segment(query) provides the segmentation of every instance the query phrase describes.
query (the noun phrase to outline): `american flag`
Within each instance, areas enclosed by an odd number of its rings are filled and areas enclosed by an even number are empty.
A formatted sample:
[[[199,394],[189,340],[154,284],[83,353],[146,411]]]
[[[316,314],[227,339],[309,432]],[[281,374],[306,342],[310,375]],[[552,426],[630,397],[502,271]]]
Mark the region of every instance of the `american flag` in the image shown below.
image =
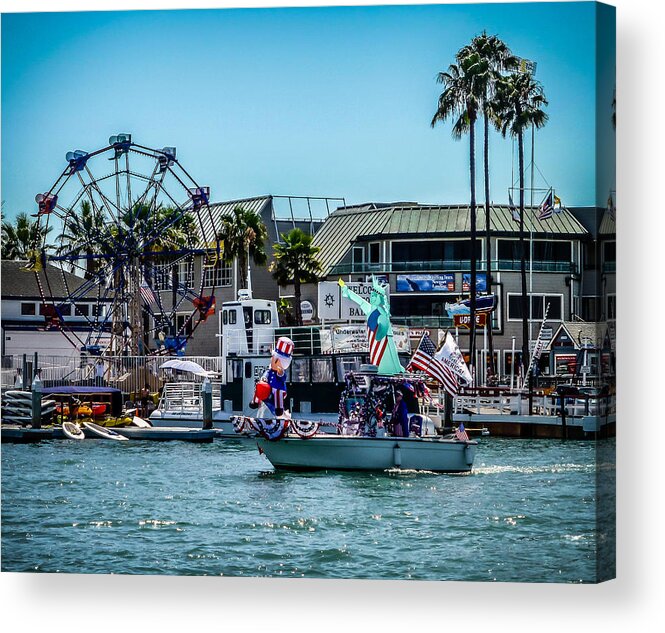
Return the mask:
[[[428,335],[424,334],[407,368],[410,370],[419,370],[424,372],[428,375],[442,384],[447,392],[452,396],[456,395],[458,391],[458,380],[454,373],[440,361],[434,358],[436,347]]]
[[[154,291],[146,284],[141,284],[140,288],[140,292],[141,296],[151,311],[155,312],[160,311],[158,305],[156,297]]]
[[[466,431],[462,422],[461,421],[459,426],[455,432],[455,437],[460,441],[468,442],[469,440],[470,442],[469,437]]]
[[[554,213],[553,192],[551,188],[548,193],[539,208],[538,220],[544,220],[548,219],[552,217]]]
[[[374,326],[374,328],[370,327],[368,320],[368,337],[370,357],[370,363],[378,367],[387,347],[388,337],[386,334],[381,340],[376,340],[376,332],[378,328],[378,321]]]

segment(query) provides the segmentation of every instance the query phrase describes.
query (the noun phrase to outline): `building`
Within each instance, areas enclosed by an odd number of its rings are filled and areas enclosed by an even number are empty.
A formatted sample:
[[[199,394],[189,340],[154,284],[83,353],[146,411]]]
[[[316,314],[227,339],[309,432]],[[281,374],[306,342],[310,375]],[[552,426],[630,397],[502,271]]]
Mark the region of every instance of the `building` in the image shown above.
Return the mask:
[[[320,255],[326,278],[332,280],[341,277],[348,281],[365,281],[373,274],[384,278],[389,287],[393,322],[428,331],[435,337],[442,331],[455,327],[446,310],[446,304],[468,296],[471,257],[469,205],[425,205],[409,202],[389,203],[370,203],[339,208],[327,219],[313,242],[322,249]],[[545,310],[548,314],[543,333],[550,340],[562,322],[599,320],[596,277],[585,283],[585,276],[593,276],[597,267],[597,235],[591,232],[580,219],[602,217],[600,209],[564,209],[545,220],[538,220],[538,208],[526,208],[525,213],[525,236],[529,255],[527,259],[527,288],[530,295],[530,328],[532,341],[538,336]],[[510,374],[513,358],[519,363],[522,333],[519,227],[507,205],[491,205],[491,231],[492,291],[499,301],[491,319],[495,365],[503,376]],[[479,293],[485,292],[485,209],[477,207],[478,246],[477,263]],[[483,328],[477,332],[478,368],[484,367],[483,350],[489,347]],[[541,362],[543,373],[554,372],[556,368],[546,352]],[[468,350],[468,330],[458,329],[461,348]],[[611,257],[610,241],[603,246],[604,257]],[[316,301],[313,291],[306,299]],[[513,338],[516,343],[513,355]]]
[[[47,299],[52,297],[54,304],[63,303],[59,307],[61,317],[67,325],[67,329],[82,333],[86,331],[89,321],[97,317],[97,311],[105,302],[99,300],[92,290],[85,291],[83,278],[49,265],[48,282],[43,272],[38,274],[21,270],[28,262],[3,260],[1,265],[2,281],[1,315],[2,345],[2,356],[20,355],[37,351],[42,355],[65,356],[69,357],[77,346],[72,336],[68,338],[59,328],[50,324],[48,310],[44,305],[42,291]],[[75,294],[78,298],[72,303],[67,299]]]
[[[230,215],[237,206],[258,213],[266,226],[268,237],[265,244],[268,261],[266,266],[258,266],[250,260],[249,265],[253,297],[279,301],[280,290],[269,269],[272,258],[274,244],[281,241],[281,235],[297,227],[313,236],[322,226],[327,216],[338,205],[345,202],[343,198],[335,198],[304,196],[281,196],[268,195],[209,204],[212,218],[218,228],[222,217]],[[204,294],[212,291],[213,286],[217,304],[238,299],[239,281],[238,262],[226,263],[220,260],[216,265],[204,271]],[[221,310],[217,310],[215,316],[198,326],[187,346],[186,354],[191,355],[219,355],[221,342],[217,335],[222,330]],[[200,257],[193,265],[199,268],[202,264]]]

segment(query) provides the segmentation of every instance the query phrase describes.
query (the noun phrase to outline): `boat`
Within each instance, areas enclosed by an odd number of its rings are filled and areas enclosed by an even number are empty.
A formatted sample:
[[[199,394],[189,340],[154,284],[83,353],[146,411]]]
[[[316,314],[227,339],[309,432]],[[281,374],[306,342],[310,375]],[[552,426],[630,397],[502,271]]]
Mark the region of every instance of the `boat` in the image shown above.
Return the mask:
[[[62,428],[63,432],[67,438],[75,440],[81,440],[85,439],[85,434],[78,425],[72,422],[66,421],[62,423]]]
[[[383,470],[394,469],[456,473],[466,473],[472,470],[478,442],[470,439],[463,431],[446,435],[437,434],[432,421],[419,413],[419,397],[427,392],[422,377],[408,374],[385,376],[364,368],[363,372],[349,372],[346,377],[346,386],[340,398],[339,435],[312,433],[303,434],[292,421],[254,420],[252,425],[256,430],[256,441],[259,449],[276,469],[305,470]],[[408,425],[408,437],[403,430],[398,434],[398,416]],[[388,413],[400,411],[395,405],[400,399],[406,410],[402,413]],[[312,422],[309,429],[317,424]]]
[[[486,295],[480,295],[476,296],[476,312],[480,313],[493,311],[496,304],[496,297],[493,293]],[[451,318],[455,315],[466,315],[470,314],[470,299],[465,299],[452,304],[447,302],[444,307]]]
[[[92,434],[102,438],[107,439],[119,441],[126,441],[130,438],[124,436],[119,433],[108,428],[103,427],[92,422],[84,422],[83,424],[84,428],[92,433]]]

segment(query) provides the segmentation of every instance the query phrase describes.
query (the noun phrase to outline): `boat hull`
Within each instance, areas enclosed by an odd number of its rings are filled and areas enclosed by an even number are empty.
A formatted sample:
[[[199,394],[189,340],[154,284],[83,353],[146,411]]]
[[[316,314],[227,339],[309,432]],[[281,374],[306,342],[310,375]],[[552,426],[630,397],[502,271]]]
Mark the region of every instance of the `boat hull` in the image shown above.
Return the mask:
[[[478,442],[462,442],[437,438],[373,438],[317,435],[309,440],[287,437],[276,442],[257,437],[258,447],[266,456],[276,469],[301,470],[354,470],[375,471],[395,468],[413,470],[458,473],[471,471]]]

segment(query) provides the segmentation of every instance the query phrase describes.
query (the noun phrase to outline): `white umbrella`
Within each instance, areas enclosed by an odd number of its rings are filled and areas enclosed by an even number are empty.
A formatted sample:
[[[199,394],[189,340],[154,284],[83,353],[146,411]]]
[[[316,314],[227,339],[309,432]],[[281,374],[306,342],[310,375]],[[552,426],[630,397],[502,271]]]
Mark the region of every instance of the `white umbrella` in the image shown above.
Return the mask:
[[[216,372],[207,371],[196,362],[183,360],[173,359],[164,363],[159,367],[162,369],[172,369],[189,372],[197,376],[212,376],[216,374]]]

